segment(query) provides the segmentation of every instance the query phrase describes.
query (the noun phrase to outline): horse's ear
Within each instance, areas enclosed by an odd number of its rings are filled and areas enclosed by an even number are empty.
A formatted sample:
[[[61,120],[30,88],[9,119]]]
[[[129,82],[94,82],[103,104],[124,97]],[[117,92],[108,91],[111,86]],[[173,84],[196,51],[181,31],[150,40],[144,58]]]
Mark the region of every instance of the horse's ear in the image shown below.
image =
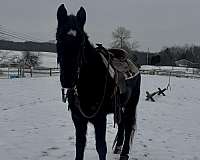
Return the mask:
[[[86,12],[84,8],[82,6],[77,13],[76,17],[77,15],[77,19],[81,26],[83,28],[86,21]]]
[[[57,19],[60,24],[61,21],[61,23],[65,21],[67,16],[67,11],[64,5],[65,4],[61,4],[58,9],[57,12]]]

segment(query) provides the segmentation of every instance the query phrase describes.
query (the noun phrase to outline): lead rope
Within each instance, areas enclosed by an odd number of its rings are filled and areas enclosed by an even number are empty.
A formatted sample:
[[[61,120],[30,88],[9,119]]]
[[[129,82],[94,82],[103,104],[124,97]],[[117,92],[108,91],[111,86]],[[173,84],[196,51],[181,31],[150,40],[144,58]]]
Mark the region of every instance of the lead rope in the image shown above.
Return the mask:
[[[166,89],[168,90],[169,88],[171,92],[171,77],[173,70],[172,58],[171,54],[169,54],[170,52],[168,49],[167,55],[168,53],[170,58],[170,61],[172,68],[169,74],[169,76],[168,83]]]
[[[170,71],[169,76],[168,83],[166,89],[168,90],[169,88],[171,92],[171,73]]]

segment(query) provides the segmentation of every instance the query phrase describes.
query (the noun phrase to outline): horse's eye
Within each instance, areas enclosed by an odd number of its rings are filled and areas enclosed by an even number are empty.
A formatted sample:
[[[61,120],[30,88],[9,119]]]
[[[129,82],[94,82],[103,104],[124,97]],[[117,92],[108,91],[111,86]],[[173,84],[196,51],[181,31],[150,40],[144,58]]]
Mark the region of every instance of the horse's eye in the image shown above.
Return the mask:
[[[75,37],[76,37],[77,33],[77,31],[75,30],[70,29],[67,33],[67,35],[69,35]]]

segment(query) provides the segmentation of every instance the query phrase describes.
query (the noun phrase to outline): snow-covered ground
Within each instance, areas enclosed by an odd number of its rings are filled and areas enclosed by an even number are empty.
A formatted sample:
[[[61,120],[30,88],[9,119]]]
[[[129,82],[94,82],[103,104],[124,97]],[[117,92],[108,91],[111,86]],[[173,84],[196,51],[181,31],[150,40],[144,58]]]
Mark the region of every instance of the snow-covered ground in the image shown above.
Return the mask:
[[[17,79],[4,79],[0,80],[0,159],[5,160],[73,160],[75,152],[75,140],[73,124],[71,120],[70,113],[67,109],[67,105],[61,102],[59,76],[54,77],[27,78]],[[171,90],[166,91],[166,97],[160,96],[155,97],[156,102],[145,101],[145,91],[155,91],[157,87],[165,88],[168,81],[168,77],[162,76],[158,76],[142,75],[141,95],[137,115],[138,122],[137,131],[135,135],[134,143],[131,152],[131,160],[200,160],[200,99],[199,95],[200,89],[200,80],[194,79],[190,79],[171,77]],[[87,145],[85,155],[85,160],[98,160],[95,148],[94,131],[92,125],[88,125]],[[112,160],[118,157],[112,154],[111,147],[116,131],[113,127],[112,114],[108,118],[107,130],[108,160]]]

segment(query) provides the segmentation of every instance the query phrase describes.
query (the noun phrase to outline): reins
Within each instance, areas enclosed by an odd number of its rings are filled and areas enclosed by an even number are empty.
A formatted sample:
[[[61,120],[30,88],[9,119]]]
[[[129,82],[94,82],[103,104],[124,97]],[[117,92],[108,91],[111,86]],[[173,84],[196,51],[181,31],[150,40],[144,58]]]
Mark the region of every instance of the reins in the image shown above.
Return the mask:
[[[99,112],[100,111],[105,99],[107,86],[109,74],[109,70],[108,72],[110,64],[110,63],[110,54],[108,57],[108,64],[106,72],[107,71],[106,73],[105,82],[103,94],[102,98],[97,108],[97,111],[90,116],[86,115],[82,109],[81,108],[79,104],[78,108],[83,117],[87,118],[88,119],[94,118]]]

